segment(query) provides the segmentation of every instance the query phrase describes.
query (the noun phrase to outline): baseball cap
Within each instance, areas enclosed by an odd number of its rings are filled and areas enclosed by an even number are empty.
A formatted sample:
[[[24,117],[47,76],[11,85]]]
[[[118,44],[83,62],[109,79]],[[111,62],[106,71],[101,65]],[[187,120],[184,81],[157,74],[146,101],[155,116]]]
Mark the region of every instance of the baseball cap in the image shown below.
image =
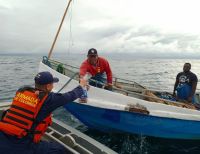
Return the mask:
[[[34,80],[36,81],[34,82],[40,85],[44,85],[52,83],[55,83],[59,81],[59,79],[55,77],[53,77],[53,75],[49,72],[40,72],[35,76]]]
[[[88,50],[88,56],[94,55],[98,55],[97,52],[97,50],[93,48],[92,48]]]

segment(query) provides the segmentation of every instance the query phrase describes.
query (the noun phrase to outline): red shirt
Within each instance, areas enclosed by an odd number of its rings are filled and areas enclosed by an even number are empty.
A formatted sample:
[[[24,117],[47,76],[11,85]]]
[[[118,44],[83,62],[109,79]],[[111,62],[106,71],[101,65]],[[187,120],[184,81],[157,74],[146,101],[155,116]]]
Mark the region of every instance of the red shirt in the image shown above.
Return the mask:
[[[98,58],[96,66],[91,65],[88,61],[87,59],[81,64],[80,69],[80,76],[83,76],[87,73],[85,72],[89,72],[92,76],[94,76],[98,73],[102,73],[106,72],[107,78],[107,83],[112,83],[112,72],[109,64],[107,60],[101,57],[98,57]]]

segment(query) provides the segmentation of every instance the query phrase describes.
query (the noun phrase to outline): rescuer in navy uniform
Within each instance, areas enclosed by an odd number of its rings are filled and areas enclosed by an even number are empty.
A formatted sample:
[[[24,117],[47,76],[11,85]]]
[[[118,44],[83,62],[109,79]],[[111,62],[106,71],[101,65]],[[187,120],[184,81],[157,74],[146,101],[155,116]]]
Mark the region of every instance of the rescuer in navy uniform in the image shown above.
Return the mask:
[[[2,118],[0,122],[0,153],[3,154],[62,154],[66,153],[65,148],[61,145],[57,143],[45,141],[41,141],[41,138],[45,132],[47,128],[52,122],[51,118],[51,114],[54,110],[63,105],[69,102],[71,102],[82,96],[83,92],[83,87],[85,87],[87,83],[84,79],[80,79],[80,85],[71,91],[62,94],[60,93],[55,93],[51,92],[54,84],[60,80],[52,76],[51,72],[39,72],[35,77],[35,88],[27,87],[20,88],[16,93],[11,106],[6,112]]]

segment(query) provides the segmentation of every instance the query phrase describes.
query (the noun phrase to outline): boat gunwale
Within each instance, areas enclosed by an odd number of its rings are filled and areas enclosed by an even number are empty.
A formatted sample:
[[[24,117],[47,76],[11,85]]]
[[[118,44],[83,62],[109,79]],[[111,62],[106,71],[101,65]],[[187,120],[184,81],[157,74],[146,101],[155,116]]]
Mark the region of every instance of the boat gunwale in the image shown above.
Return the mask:
[[[121,93],[131,97],[134,97],[129,95],[136,95],[140,97],[145,97],[141,100],[147,100],[145,101],[150,102],[164,104],[178,107],[183,108],[189,109],[196,110],[198,111],[194,105],[193,104],[189,105],[185,103],[177,101],[176,102],[169,100],[164,99],[157,97],[152,97],[148,95],[143,94],[148,91],[155,92],[157,91],[150,90],[145,87],[134,81],[124,79],[115,77],[112,78],[117,80],[114,81],[113,88],[114,90],[119,91],[116,93]],[[117,83],[122,84],[132,85],[129,87],[133,87],[136,88],[134,92],[134,90],[132,91],[121,88],[120,88],[117,86],[116,85]],[[49,59],[50,63],[54,63],[55,62],[58,66],[58,64],[62,64],[72,68],[78,69],[79,68],[68,64],[66,64],[62,63],[55,60]],[[78,70],[77,72],[73,72],[73,71],[69,69],[64,67],[65,70],[68,70],[74,73],[78,73]],[[121,82],[117,81],[119,82],[116,81],[119,80],[130,82],[130,83]],[[145,99],[152,99],[157,101],[150,101]],[[90,79],[92,81],[97,82],[96,80]],[[163,101],[164,102],[159,102],[159,101]],[[139,87],[141,88],[137,88],[137,86]]]

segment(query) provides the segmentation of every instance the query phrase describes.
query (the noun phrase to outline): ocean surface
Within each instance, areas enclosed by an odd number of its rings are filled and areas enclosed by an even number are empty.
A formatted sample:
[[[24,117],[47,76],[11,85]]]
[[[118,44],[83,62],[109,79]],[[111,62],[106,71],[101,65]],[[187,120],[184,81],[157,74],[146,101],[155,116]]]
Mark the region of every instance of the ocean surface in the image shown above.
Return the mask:
[[[134,135],[125,133],[117,134],[110,134],[87,128],[69,113],[62,108],[59,108],[54,112],[54,116],[58,119],[79,130],[121,154],[180,154],[188,153],[195,154],[200,154],[200,141],[191,141],[163,139],[157,138],[138,135]],[[134,58],[134,55],[122,55],[104,55],[109,61],[114,75],[123,78],[135,81],[151,89],[165,90],[166,91],[172,92],[175,79],[176,75],[181,71],[185,62],[189,62],[193,65],[191,71],[194,72],[200,79],[200,59],[141,59]],[[0,68],[1,72],[0,79],[0,102],[5,102],[10,101],[14,95],[16,90],[20,87],[24,85],[33,85],[33,78],[37,72],[39,63],[42,59],[42,55],[0,55]],[[81,62],[85,59],[85,55],[67,54],[63,55],[52,56],[53,58],[62,62],[79,67]],[[200,86],[198,83],[197,91],[200,91]]]

